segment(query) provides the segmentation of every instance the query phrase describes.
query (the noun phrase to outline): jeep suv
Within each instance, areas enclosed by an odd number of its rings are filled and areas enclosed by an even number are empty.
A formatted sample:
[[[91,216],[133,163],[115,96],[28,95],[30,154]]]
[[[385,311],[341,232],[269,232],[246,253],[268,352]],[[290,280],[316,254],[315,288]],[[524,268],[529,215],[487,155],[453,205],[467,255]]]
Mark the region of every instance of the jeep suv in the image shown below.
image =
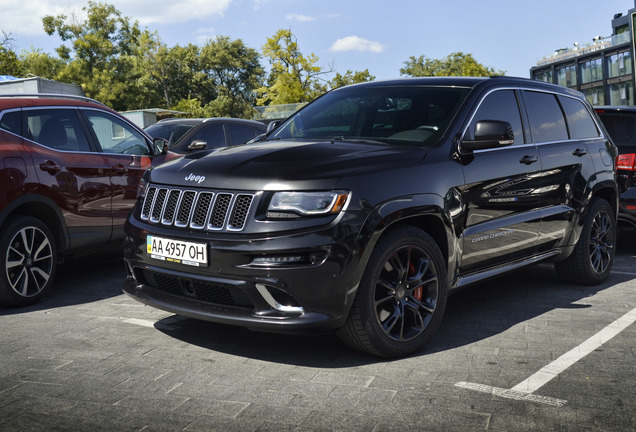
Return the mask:
[[[0,254],[2,266],[0,273],[0,304],[19,306],[35,303],[48,291],[53,283],[56,267],[65,255],[112,245],[122,245],[124,223],[135,202],[138,183],[144,171],[153,164],[166,158],[146,134],[117,113],[98,102],[82,97],[39,95],[0,95]]]
[[[313,101],[255,143],[196,153],[147,171],[140,186],[138,202],[127,223],[124,253],[128,276],[122,289],[140,302],[184,316],[271,332],[313,332],[336,331],[343,341],[358,350],[385,357],[403,356],[420,350],[439,327],[450,292],[540,261],[552,261],[563,279],[582,284],[599,284],[608,277],[614,258],[618,190],[613,166],[617,151],[582,94],[566,88],[524,79],[453,77],[370,82],[336,89]]]

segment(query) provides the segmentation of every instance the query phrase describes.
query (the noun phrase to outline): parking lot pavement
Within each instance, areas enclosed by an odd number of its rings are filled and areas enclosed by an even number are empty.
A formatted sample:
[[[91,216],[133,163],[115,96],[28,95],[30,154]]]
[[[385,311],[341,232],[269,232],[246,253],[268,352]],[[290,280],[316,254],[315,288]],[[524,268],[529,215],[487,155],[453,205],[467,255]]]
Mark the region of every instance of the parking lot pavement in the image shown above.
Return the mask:
[[[449,299],[447,314],[438,334],[423,353],[404,359],[388,361],[350,351],[332,335],[310,337],[264,334],[175,316],[140,304],[122,294],[123,264],[118,258],[100,257],[68,264],[59,271],[55,291],[39,305],[21,309],[0,309],[0,430],[13,431],[129,431],[414,431],[636,431],[636,325],[628,323],[610,338],[606,335],[636,309],[636,246],[622,247],[608,282],[595,288],[561,284],[551,266],[542,265],[462,291]],[[520,388],[539,372],[553,374],[536,389]],[[582,356],[563,369],[563,357]]]

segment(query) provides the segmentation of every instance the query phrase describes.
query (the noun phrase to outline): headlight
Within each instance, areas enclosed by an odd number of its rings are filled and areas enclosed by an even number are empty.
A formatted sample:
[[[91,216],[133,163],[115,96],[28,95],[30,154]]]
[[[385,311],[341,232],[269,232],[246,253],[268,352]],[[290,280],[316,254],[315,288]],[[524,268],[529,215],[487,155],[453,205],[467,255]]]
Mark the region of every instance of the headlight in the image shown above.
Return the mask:
[[[336,214],[340,212],[346,203],[349,193],[341,191],[325,191],[323,192],[276,192],[273,196],[268,207],[267,216],[273,218],[293,218],[301,216],[315,216],[332,214]]]

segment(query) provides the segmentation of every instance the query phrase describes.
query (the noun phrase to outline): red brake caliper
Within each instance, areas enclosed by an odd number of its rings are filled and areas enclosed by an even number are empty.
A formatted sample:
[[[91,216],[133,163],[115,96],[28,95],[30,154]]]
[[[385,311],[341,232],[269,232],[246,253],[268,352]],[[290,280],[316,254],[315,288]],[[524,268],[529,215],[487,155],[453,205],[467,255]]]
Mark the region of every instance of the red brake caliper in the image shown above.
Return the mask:
[[[420,287],[416,288],[413,293],[413,297],[419,301],[421,301],[423,296],[423,289],[420,285]],[[408,275],[411,276],[415,275],[417,270],[416,269],[415,265],[411,262],[409,262],[408,269]]]

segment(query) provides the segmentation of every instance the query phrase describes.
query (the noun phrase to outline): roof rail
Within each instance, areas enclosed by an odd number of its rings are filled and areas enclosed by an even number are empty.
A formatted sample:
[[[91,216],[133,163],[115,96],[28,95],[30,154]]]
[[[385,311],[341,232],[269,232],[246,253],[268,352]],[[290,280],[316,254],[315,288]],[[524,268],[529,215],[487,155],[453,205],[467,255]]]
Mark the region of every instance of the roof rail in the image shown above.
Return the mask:
[[[76,100],[95,103],[106,106],[104,103],[84,96],[67,94],[49,93],[38,93],[28,94],[24,93],[6,94],[0,94],[0,98],[9,98],[13,97],[18,98],[33,98],[35,97],[40,98],[63,99]]]

